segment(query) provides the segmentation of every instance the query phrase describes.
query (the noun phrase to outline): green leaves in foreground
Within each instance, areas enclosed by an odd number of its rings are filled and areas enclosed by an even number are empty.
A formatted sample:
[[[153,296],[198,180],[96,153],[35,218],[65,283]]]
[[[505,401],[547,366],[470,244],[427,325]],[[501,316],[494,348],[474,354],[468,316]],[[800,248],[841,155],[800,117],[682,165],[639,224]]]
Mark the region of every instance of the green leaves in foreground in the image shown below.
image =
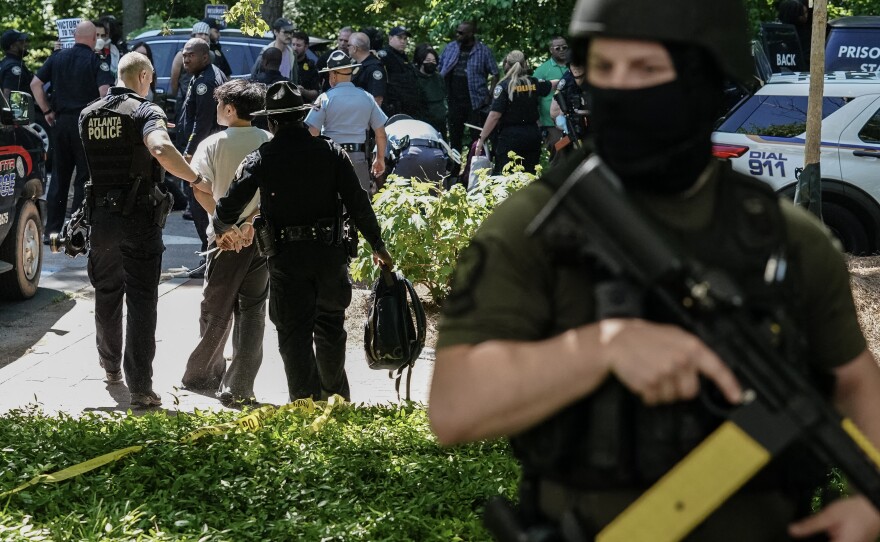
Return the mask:
[[[439,447],[429,430],[425,408],[413,406],[345,407],[334,410],[331,421],[315,434],[307,427],[319,413],[283,412],[268,420],[262,430],[201,439],[193,444],[181,444],[179,439],[199,427],[231,421],[240,413],[198,413],[190,416],[167,417],[163,412],[139,417],[90,413],[78,419],[68,416],[48,417],[37,411],[13,411],[0,418],[0,493],[42,473],[57,470],[128,445],[145,444],[143,451],[64,483],[34,486],[0,501],[0,539],[5,540],[395,540],[484,540],[489,538],[479,522],[483,504],[493,494],[513,495],[519,471],[506,443],[498,441],[448,449]]]

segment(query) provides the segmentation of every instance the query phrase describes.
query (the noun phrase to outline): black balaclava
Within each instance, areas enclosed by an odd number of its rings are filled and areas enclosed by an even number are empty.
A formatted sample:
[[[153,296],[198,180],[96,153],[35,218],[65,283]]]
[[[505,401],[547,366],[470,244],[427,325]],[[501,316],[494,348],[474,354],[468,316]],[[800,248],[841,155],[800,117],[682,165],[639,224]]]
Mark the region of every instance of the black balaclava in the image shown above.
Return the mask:
[[[592,99],[590,124],[595,136],[597,152],[627,187],[660,194],[678,194],[693,186],[711,158],[711,134],[723,102],[723,89],[721,73],[704,50],[696,46],[664,43],[671,56],[677,75],[674,81],[652,87],[633,90],[586,88]]]

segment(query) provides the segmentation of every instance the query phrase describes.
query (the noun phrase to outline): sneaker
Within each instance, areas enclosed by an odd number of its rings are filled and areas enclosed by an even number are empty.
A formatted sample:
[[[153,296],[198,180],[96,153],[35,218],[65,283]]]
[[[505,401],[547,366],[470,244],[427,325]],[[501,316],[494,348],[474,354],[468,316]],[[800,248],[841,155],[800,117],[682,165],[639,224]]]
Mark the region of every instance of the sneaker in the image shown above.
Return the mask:
[[[182,215],[182,219],[188,221],[193,221],[193,217],[191,211],[188,209],[184,211]]]
[[[117,383],[122,381],[123,377],[122,369],[115,371],[107,371],[105,380],[109,383]]]
[[[146,393],[132,393],[130,402],[132,407],[148,408],[162,405],[161,398],[152,390]]]

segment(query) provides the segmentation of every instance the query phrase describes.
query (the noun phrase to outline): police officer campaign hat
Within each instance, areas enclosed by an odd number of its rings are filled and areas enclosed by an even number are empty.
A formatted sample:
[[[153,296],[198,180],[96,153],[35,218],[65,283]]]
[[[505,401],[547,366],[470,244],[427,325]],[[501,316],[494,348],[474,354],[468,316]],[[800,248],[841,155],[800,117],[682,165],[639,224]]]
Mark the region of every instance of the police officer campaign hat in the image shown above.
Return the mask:
[[[571,38],[589,38],[595,36],[603,36],[626,39],[639,39],[673,43],[693,44],[707,50],[721,71],[727,76],[738,81],[748,81],[753,74],[753,61],[750,53],[747,15],[741,0],[716,0],[710,1],[676,0],[578,0],[574,10],[569,30]]]
[[[285,80],[274,83],[268,87],[265,99],[265,109],[251,113],[251,116],[263,116],[276,115],[311,110],[313,105],[305,103],[299,90],[296,85],[289,81]]]
[[[0,49],[5,51],[15,43],[19,41],[24,41],[29,39],[28,34],[11,29],[4,32],[0,38]]]
[[[345,52],[337,50],[332,53],[328,59],[326,68],[319,70],[319,73],[323,73],[336,70],[352,69],[361,66],[361,64],[356,62],[348,55]]]

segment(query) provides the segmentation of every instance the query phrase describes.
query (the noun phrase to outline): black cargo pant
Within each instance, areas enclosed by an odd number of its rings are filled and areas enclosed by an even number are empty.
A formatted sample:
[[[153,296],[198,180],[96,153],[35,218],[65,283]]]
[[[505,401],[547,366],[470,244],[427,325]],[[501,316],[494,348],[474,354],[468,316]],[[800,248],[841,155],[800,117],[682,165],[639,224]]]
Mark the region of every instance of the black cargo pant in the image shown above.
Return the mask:
[[[484,121],[481,112],[472,108],[469,97],[460,97],[450,96],[448,103],[448,113],[449,143],[452,148],[461,151],[463,145],[470,146],[470,143],[480,135],[471,129],[466,130],[470,133],[466,141],[462,141],[466,132],[464,124],[467,123],[477,126],[482,126]]]
[[[540,161],[542,140],[540,128],[536,125],[528,125],[526,126],[508,126],[501,129],[496,142],[495,150],[494,175],[500,175],[504,166],[509,162],[508,153],[512,151],[522,158],[522,164],[526,172],[533,173]]]
[[[163,251],[162,230],[155,222],[152,208],[140,205],[127,217],[100,207],[92,209],[88,274],[95,291],[95,315],[97,348],[101,363],[106,371],[116,371],[123,367],[127,384],[131,393],[146,393],[152,390],[152,364],[155,353],[155,332],[157,320],[158,289]],[[122,311],[123,296],[127,310],[126,327],[123,354]]]
[[[59,113],[54,128],[54,151],[52,177],[48,188],[47,201],[47,209],[48,217],[45,229],[46,235],[59,232],[63,226],[66,214],[71,177],[76,168],[76,177],[74,181],[74,194],[72,205],[74,211],[79,208],[84,198],[84,188],[89,175],[88,162],[79,132],[78,115],[73,113]]]
[[[280,352],[285,367],[290,399],[311,398],[315,400],[325,399],[334,394],[350,399],[349,383],[344,369],[347,333],[344,328],[345,310],[351,302],[352,288],[348,270],[348,257],[342,246],[327,246],[315,241],[299,241],[280,245],[280,254],[269,259],[270,283],[269,314],[278,331]]]

